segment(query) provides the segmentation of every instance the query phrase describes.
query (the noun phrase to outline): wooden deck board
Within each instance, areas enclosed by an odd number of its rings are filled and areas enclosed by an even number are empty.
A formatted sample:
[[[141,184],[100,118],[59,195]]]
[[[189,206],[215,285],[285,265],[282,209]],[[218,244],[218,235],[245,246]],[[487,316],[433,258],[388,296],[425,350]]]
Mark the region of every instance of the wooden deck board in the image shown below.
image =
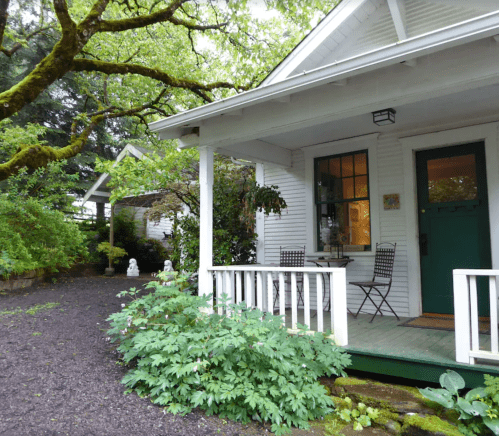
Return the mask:
[[[479,384],[483,384],[483,373],[489,373],[499,376],[499,365],[495,365],[488,362],[480,362],[476,365],[457,364],[455,360],[455,331],[450,331],[401,326],[401,324],[410,318],[402,318],[398,320],[392,316],[378,316],[369,324],[372,315],[364,314],[359,314],[358,318],[348,315],[348,332],[349,344],[346,348],[350,353],[354,361],[354,369],[370,368],[373,361],[378,367],[378,372],[384,373],[385,368],[395,368],[386,371],[392,374],[421,380],[438,381],[438,376],[448,368],[468,372],[469,387]],[[480,348],[490,349],[490,335],[480,334]],[[324,320],[324,330],[330,328],[330,312],[323,312]],[[315,331],[317,324],[317,317],[313,316],[311,320],[311,329]],[[287,311],[286,316],[286,324],[290,327],[291,319],[291,313]],[[298,311],[298,322],[303,324],[303,310]],[[355,368],[356,361],[360,368]]]

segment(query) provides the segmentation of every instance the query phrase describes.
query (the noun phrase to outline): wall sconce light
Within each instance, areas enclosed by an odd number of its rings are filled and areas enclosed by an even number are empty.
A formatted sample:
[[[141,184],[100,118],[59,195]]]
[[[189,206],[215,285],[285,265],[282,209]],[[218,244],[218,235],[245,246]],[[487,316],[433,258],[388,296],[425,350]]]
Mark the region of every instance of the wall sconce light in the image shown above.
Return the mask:
[[[396,111],[395,110],[391,108],[387,108],[387,109],[380,110],[378,111],[372,112],[373,117],[373,121],[376,125],[381,126],[395,123],[395,115]]]

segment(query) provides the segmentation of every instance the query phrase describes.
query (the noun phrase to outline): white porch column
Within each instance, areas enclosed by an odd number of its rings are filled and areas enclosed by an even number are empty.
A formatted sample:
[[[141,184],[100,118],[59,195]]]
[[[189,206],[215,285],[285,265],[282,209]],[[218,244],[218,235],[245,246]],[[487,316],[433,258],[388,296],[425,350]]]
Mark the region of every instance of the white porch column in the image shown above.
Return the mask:
[[[199,295],[207,295],[213,293],[213,281],[211,273],[207,270],[212,266],[213,252],[213,173],[214,151],[213,147],[201,146],[198,148],[200,157],[199,168],[200,200],[200,247],[199,254],[200,258],[199,267]]]

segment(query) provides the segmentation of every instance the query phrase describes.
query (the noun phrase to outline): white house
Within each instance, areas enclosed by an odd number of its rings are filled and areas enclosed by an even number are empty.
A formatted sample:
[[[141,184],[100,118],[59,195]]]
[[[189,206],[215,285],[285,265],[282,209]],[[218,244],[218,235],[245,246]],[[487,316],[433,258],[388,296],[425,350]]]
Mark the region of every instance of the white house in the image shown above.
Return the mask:
[[[164,218],[157,222],[152,221],[146,218],[145,214],[151,205],[157,198],[157,193],[153,192],[136,197],[125,198],[123,202],[118,202],[115,206],[115,212],[118,213],[123,209],[131,210],[137,225],[137,233],[143,237],[159,240],[164,240],[167,235],[171,235],[173,227],[171,220]],[[86,193],[82,200],[82,206],[88,201],[96,203],[97,210],[104,214],[104,205],[108,203],[111,193],[111,188],[106,185],[110,182],[110,177],[107,173],[103,173]],[[138,159],[143,159],[149,151],[145,148],[128,144],[118,155],[115,162],[118,163],[127,156],[132,156]]]
[[[264,265],[279,262],[279,247],[292,244],[305,246],[308,259],[323,256],[329,242],[324,236],[333,225],[340,224],[347,256],[355,260],[344,270],[333,269],[333,289],[346,288],[347,307],[355,312],[365,295],[349,282],[371,278],[376,242],[397,243],[393,283],[388,300],[400,317],[418,317],[424,314],[451,315],[455,312],[452,281],[452,269],[499,269],[499,1],[488,0],[343,0],[256,89],[152,123],[149,127],[163,139],[179,138],[180,148],[199,147],[201,158],[202,219],[200,284],[202,293],[213,292],[211,274],[222,270],[212,267],[211,206],[213,152],[257,162],[258,182],[278,185],[289,207],[279,220],[274,216],[258,218],[258,261]],[[479,315],[496,319],[497,305],[489,307],[487,285],[479,282]],[[316,307],[314,282],[321,279],[311,268],[304,319],[310,321],[310,309]],[[333,296],[332,325],[346,324],[346,313],[340,294]],[[348,333],[335,331],[343,344],[352,344]],[[492,349],[497,352],[497,332],[492,331]],[[386,355],[390,352],[365,348],[364,352]],[[271,304],[271,298],[260,294],[257,299]],[[226,286],[234,286],[231,276],[225,276]],[[241,293],[240,279],[236,279],[236,289]],[[377,125],[377,116],[388,118]],[[266,284],[265,274],[256,279]]]

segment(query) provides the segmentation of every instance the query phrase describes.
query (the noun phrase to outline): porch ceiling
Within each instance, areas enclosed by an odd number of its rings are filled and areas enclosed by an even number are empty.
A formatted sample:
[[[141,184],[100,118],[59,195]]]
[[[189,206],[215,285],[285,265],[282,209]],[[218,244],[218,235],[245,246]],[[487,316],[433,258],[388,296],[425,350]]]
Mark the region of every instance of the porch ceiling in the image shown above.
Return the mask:
[[[471,124],[474,119],[486,117],[499,118],[499,85],[495,84],[486,87],[470,90],[401,106],[396,106],[396,120],[395,124],[380,127],[374,124],[371,112],[300,129],[258,138],[258,142],[269,147],[273,146],[292,151],[309,146],[346,138],[359,136],[377,132],[386,133],[395,133],[439,125],[464,121]],[[245,154],[240,151],[254,147],[255,141],[235,143],[218,151],[236,154]]]

